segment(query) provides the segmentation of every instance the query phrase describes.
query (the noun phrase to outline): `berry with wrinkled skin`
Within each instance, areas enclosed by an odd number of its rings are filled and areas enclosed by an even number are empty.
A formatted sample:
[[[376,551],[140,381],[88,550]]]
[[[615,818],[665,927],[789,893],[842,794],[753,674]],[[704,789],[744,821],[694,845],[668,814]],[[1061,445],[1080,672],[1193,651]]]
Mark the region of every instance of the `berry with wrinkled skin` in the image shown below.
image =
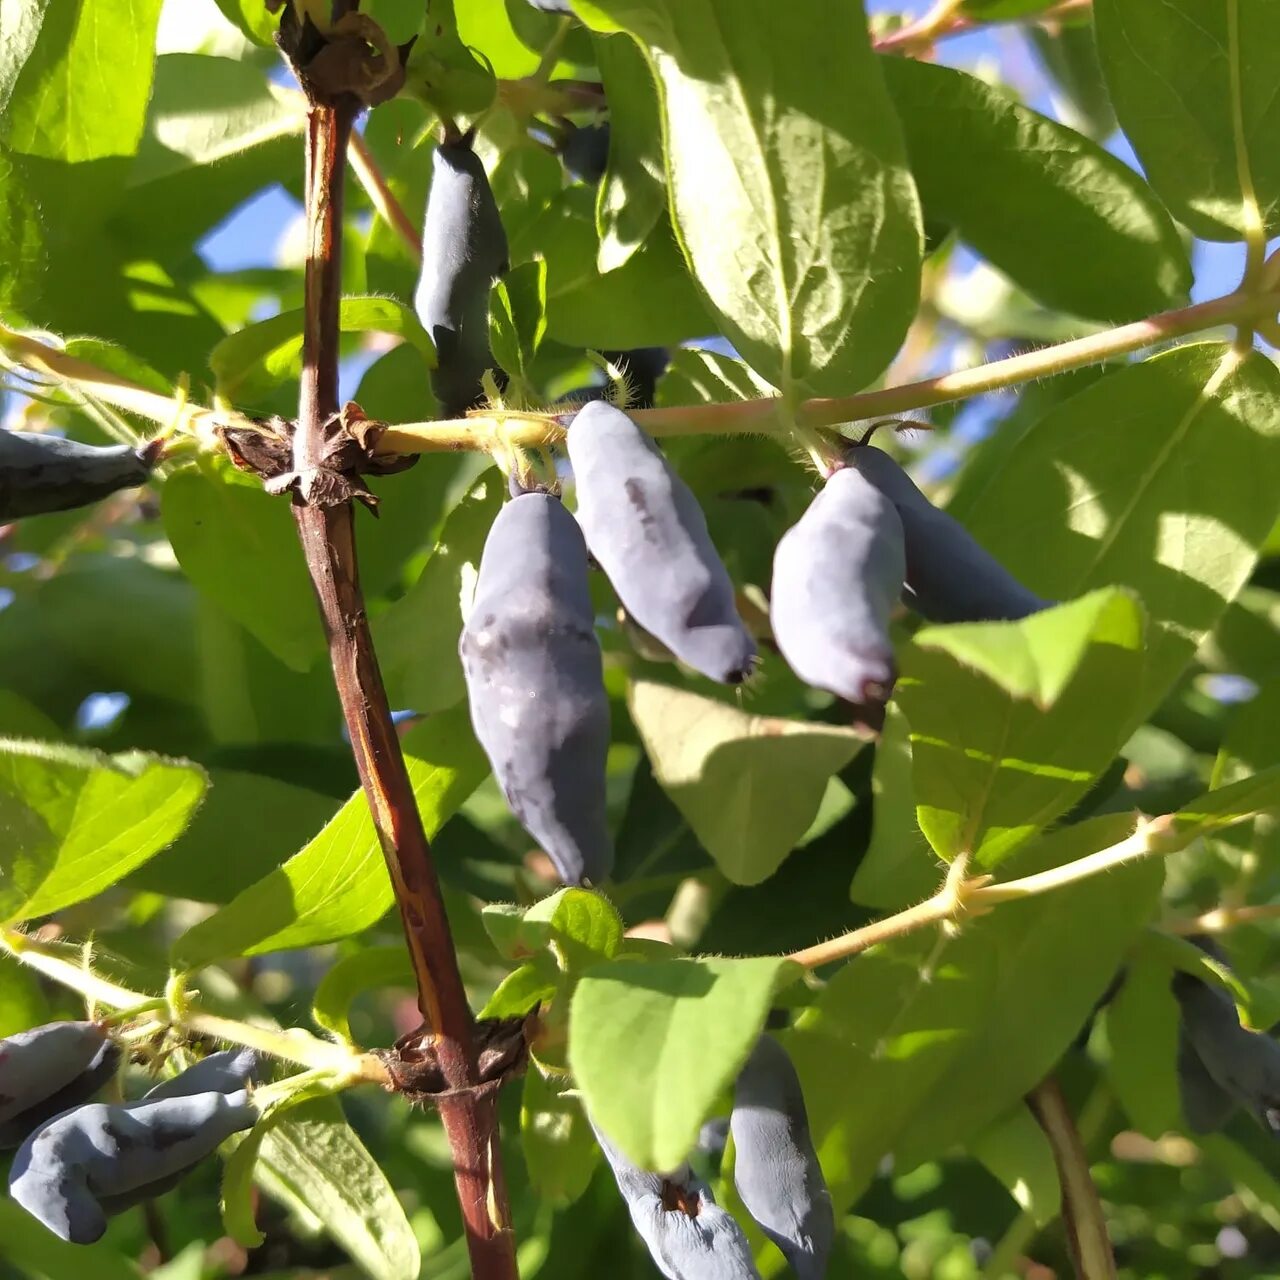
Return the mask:
[[[423,238],[423,265],[414,300],[416,313],[435,344],[437,363],[430,379],[444,417],[459,417],[483,400],[482,374],[494,366],[489,341],[488,311],[490,286],[508,267],[508,243],[485,170],[467,135],[455,141],[442,143],[433,152],[433,176],[427,202]]]
[[[587,551],[578,524],[555,496],[529,492],[507,502],[493,523],[482,555],[472,609],[463,630],[459,646],[475,731],[513,813],[551,859],[564,883],[602,882],[612,868],[613,850],[605,813],[605,771],[610,733],[609,709],[588,586]]]
[[[216,1092],[118,1105],[92,1104],[63,1113],[32,1134],[15,1155],[9,1178],[10,1196],[60,1238],[74,1244],[91,1244],[104,1234],[108,1217],[163,1192],[210,1154],[231,1134],[252,1127],[258,1114],[244,1091],[228,1095]]]
[[[99,1055],[107,1038],[105,1026],[87,1021],[62,1021],[43,1025],[0,1040],[0,1122],[11,1120],[69,1085],[89,1067]]]
[[[578,516],[591,552],[609,578],[628,613],[684,663],[712,679],[725,683],[739,683],[749,674],[757,649],[736,610],[734,586],[708,534],[705,518],[692,491],[672,469],[650,438],[622,411],[603,401],[583,407],[570,424],[566,438],[578,499]]]
[[[1222,1127],[1237,1109],[1236,1100],[1215,1081],[1192,1045],[1184,1027],[1180,1027],[1178,1040],[1177,1071],[1180,1098],[1184,1115],[1192,1132],[1199,1134],[1209,1133]]]
[[[773,563],[770,610],[774,638],[792,670],[809,685],[829,691],[861,708],[879,708],[890,696],[897,674],[888,631],[889,617],[900,593],[905,572],[902,524],[895,506],[857,471],[847,467],[834,473],[797,523],[779,541]]]
[[[205,1092],[233,1093],[242,1090],[251,1081],[256,1081],[261,1065],[256,1051],[248,1047],[216,1052],[207,1056],[175,1077],[162,1081],[145,1094],[145,1100],[152,1101],[164,1098],[183,1097]]]
[[[895,504],[902,523],[906,546],[905,603],[928,620],[937,623],[1016,620],[1048,608],[1051,604],[1026,588],[970,535],[963,525],[932,504],[891,456],[870,444],[850,451],[850,463]]]
[[[1268,1034],[1251,1030],[1241,1025],[1233,1002],[1225,992],[1185,973],[1177,972],[1173,979],[1173,990],[1181,1009],[1182,1027],[1188,1041],[1211,1078],[1240,1105],[1254,1113],[1271,1132],[1280,1134],[1280,1044]]]
[[[710,1188],[693,1174],[687,1163],[666,1174],[645,1171],[632,1164],[592,1123],[595,1134],[629,1210],[632,1222],[658,1268],[670,1280],[760,1280],[745,1236],[736,1221],[714,1201]]]
[[[51,435],[0,430],[0,524],[24,517],[72,509],[90,504],[121,490],[143,485],[151,474],[157,454],[155,447],[136,450],[124,445],[99,447]]]
[[[122,1053],[118,1045],[109,1039],[102,1042],[94,1056],[82,1071],[69,1082],[54,1092],[8,1119],[0,1122],[0,1151],[18,1147],[28,1136],[52,1117],[90,1100],[114,1077],[121,1061]]]
[[[579,181],[596,186],[603,177],[607,166],[610,140],[610,126],[606,123],[584,126],[572,126],[561,147],[561,159],[568,173]]]
[[[745,1207],[786,1258],[799,1280],[822,1280],[835,1231],[833,1205],[813,1147],[800,1083],[787,1051],[771,1036],[760,1037],[735,1085],[730,1125],[735,1147],[734,1183]]]

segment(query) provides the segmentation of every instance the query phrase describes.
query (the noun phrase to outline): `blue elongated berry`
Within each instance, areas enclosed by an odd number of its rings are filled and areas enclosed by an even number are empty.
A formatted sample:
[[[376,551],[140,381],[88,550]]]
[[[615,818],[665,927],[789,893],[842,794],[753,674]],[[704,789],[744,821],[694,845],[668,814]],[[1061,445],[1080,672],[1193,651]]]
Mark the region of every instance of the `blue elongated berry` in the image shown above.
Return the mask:
[[[23,517],[77,508],[92,503],[119,491],[146,483],[158,455],[152,446],[137,450],[124,445],[100,447],[50,435],[0,430],[0,524]]]
[[[69,1085],[89,1067],[100,1053],[107,1038],[106,1029],[99,1024],[85,1021],[64,1021],[46,1024],[0,1040],[0,1122],[11,1120]]]
[[[488,309],[490,285],[508,269],[508,244],[501,220],[482,162],[472,148],[470,135],[440,144],[433,153],[433,176],[426,209],[423,238],[423,266],[415,296],[415,310],[435,344],[437,363],[430,379],[444,417],[460,417],[483,399],[482,375],[494,365],[489,342]]]
[[[613,848],[606,821],[605,771],[610,732],[609,709],[589,592],[587,551],[578,524],[555,496],[528,492],[507,502],[493,523],[483,551],[472,608],[462,632],[460,650],[473,724],[512,812],[552,860],[565,884],[605,880],[612,866]]]
[[[645,1171],[632,1164],[593,1124],[593,1129],[629,1211],[633,1224],[658,1268],[670,1280],[760,1280],[748,1243],[738,1223],[716,1203],[709,1187],[694,1175],[687,1163],[665,1174]]]
[[[730,1126],[735,1148],[734,1180],[737,1191],[749,1213],[784,1254],[799,1280],[822,1280],[835,1232],[833,1205],[812,1144],[802,1090],[791,1059],[780,1043],[768,1035],[761,1035],[735,1084]]]
[[[629,615],[682,661],[713,680],[737,684],[749,674],[757,650],[737,611],[733,584],[708,534],[705,518],[691,490],[666,461],[651,439],[623,411],[601,400],[584,406],[575,416],[567,432],[567,446],[574,473],[579,517],[589,549],[609,578]]]
[[[29,1137],[15,1155],[9,1177],[9,1193],[14,1200],[62,1239],[75,1244],[91,1244],[104,1234],[108,1216],[161,1193],[210,1154],[230,1135],[253,1126],[258,1114],[244,1090],[230,1095],[216,1092],[116,1105],[90,1104],[60,1114]]]
[[[871,445],[852,449],[850,462],[895,505],[902,522],[906,553],[906,604],[928,620],[941,623],[1019,619],[1049,607],[1050,603],[1033,593],[1004,568],[959,522],[932,504],[891,456]]]
[[[606,123],[581,126],[572,126],[561,146],[561,156],[564,166],[574,178],[590,185],[597,185],[604,175],[607,166],[610,138],[610,126]]]
[[[261,1066],[258,1053],[249,1047],[215,1052],[207,1056],[175,1077],[161,1082],[144,1095],[146,1100],[152,1101],[164,1098],[181,1097],[207,1092],[234,1093],[244,1089],[247,1083],[256,1080]]]
[[[1203,1063],[1188,1037],[1185,1027],[1179,1027],[1177,1073],[1182,1110],[1191,1131],[1200,1134],[1212,1132],[1222,1127],[1237,1109],[1236,1099],[1218,1084]]]
[[[1181,1026],[1191,1047],[1214,1082],[1240,1105],[1252,1112],[1270,1132],[1280,1134],[1280,1044],[1268,1034],[1251,1030],[1241,1025],[1233,1002],[1225,992],[1183,972],[1177,972],[1173,979],[1173,990],[1180,1006]]]
[[[902,523],[894,504],[856,470],[846,467],[833,473],[799,521],[780,539],[773,562],[770,614],[775,641],[794,672],[809,685],[831,692],[864,709],[880,708],[888,698],[897,676],[888,630],[890,615],[900,593],[905,572]]]
[[[116,1075],[122,1056],[119,1046],[109,1039],[103,1039],[94,1055],[80,1072],[64,1085],[6,1119],[0,1122],[0,1151],[18,1147],[28,1136],[52,1117],[88,1101]]]

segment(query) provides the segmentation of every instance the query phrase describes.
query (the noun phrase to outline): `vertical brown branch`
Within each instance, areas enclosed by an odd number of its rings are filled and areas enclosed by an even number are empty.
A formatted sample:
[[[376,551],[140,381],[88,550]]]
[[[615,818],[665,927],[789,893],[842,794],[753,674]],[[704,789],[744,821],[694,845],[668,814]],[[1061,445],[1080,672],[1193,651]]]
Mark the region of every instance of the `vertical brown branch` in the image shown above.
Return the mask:
[[[392,881],[417,979],[419,1005],[449,1094],[439,1099],[439,1109],[452,1152],[458,1192],[475,1280],[516,1280],[515,1256],[501,1162],[494,1092],[479,1091],[472,1021],[427,840],[397,736],[373,646],[359,580],[352,503],[311,502],[309,480],[322,468],[330,424],[338,410],[338,357],[343,189],[346,149],[358,107],[354,99],[342,98],[335,104],[312,103],[306,140],[306,199],[308,246],[305,276],[305,326],[299,415],[294,442],[294,467],[302,479],[293,512],[324,623],[334,675],[357,766]]]
[[[1062,1214],[1069,1249],[1077,1280],[1115,1280],[1116,1268],[1101,1203],[1090,1174],[1088,1160],[1081,1137],[1056,1079],[1049,1075],[1027,1097],[1027,1103],[1046,1136],[1052,1149],[1062,1193]]]

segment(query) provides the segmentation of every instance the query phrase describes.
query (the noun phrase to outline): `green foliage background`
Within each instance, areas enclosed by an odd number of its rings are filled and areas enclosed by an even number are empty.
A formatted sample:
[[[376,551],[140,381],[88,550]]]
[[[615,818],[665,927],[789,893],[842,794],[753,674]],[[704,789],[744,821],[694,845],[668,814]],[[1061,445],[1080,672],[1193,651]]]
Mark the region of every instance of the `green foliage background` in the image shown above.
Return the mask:
[[[675,1163],[722,1100],[771,1006],[784,1006],[825,1172],[844,1217],[831,1276],[1012,1276],[1020,1253],[1069,1275],[1052,1154],[1021,1098],[1055,1070],[1084,1136],[1124,1278],[1280,1277],[1280,1183],[1271,1140],[1245,1115],[1208,1139],[1189,1135],[1177,1101],[1172,967],[1198,963],[1160,927],[1224,906],[1263,909],[1224,937],[1243,1014],[1264,1029],[1279,1017],[1275,766],[1280,765],[1280,376],[1270,348],[1213,328],[1138,357],[1100,348],[1096,363],[1016,388],[992,436],[972,448],[945,404],[932,431],[876,441],[924,463],[931,493],[1055,610],[1015,624],[897,628],[902,682],[875,746],[769,650],[746,693],[723,690],[640,652],[596,579],[615,735],[608,778],[619,865],[604,892],[557,895],[502,802],[470,729],[456,649],[463,600],[505,483],[484,454],[433,454],[379,482],[381,519],[357,515],[363,582],[392,703],[420,715],[403,739],[473,1004],[494,1016],[550,1007],[539,1064],[504,1095],[505,1152],[523,1276],[651,1276],[577,1099],[637,1161]],[[1101,0],[1064,23],[1026,29],[1061,107],[1055,120],[1022,105],[1010,83],[876,50],[857,0],[577,0],[570,27],[515,0],[434,0],[403,94],[369,114],[363,141],[412,221],[421,217],[437,111],[482,117],[479,138],[511,243],[513,272],[494,293],[493,344],[517,395],[541,406],[595,376],[585,350],[729,339],[677,348],[658,394],[663,407],[844,395],[933,373],[930,352],[976,363],[1188,305],[1190,235],[1248,245],[1251,290],[1275,289],[1261,252],[1280,227],[1280,20],[1270,0]],[[0,925],[52,924],[127,988],[158,993],[176,967],[211,1010],[378,1047],[415,1025],[409,968],[381,855],[345,744],[314,603],[287,509],[214,452],[186,448],[140,494],[0,529]],[[303,102],[280,75],[262,0],[217,0],[222,19],[189,23],[181,48],[155,53],[161,0],[15,0],[0,20],[0,320],[64,336],[68,352],[159,392],[289,416],[300,366],[302,277],[295,252],[270,269],[212,271],[194,247],[229,214],[273,182],[299,191]],[[0,1279],[356,1275],[392,1280],[468,1275],[446,1144],[434,1118],[370,1089],[300,1099],[227,1164],[225,1223],[212,1165],[158,1203],[167,1261],[140,1213],[117,1218],[103,1244],[75,1251],[0,1199]],[[342,321],[348,352],[376,350],[354,398],[390,422],[429,422],[432,344],[413,314],[414,257],[350,182]],[[1185,848],[995,910],[955,931],[921,930],[805,976],[785,955],[928,897],[958,854],[1003,880],[1063,865],[1123,840],[1137,811],[1173,810],[1246,819],[1184,818]],[[772,549],[816,487],[798,440],[783,432],[670,440],[743,596],[763,616]],[[599,189],[569,180],[512,91],[541,70],[605,84],[614,141]],[[11,375],[13,419],[99,442],[152,429],[99,402]],[[0,951],[0,1035],[84,1005]],[[420,0],[365,4],[397,42],[419,29]],[[1045,0],[967,0],[972,20],[1035,19]],[[102,691],[128,696],[115,718],[85,725],[81,704]],[[1217,676],[1244,677],[1257,696],[1240,707],[1212,696]],[[1118,120],[1147,177],[1103,149]],[[1246,799],[1196,798],[1254,778]],[[763,1275],[782,1271],[781,1255],[758,1239]],[[624,932],[661,920],[670,943]],[[1092,1017],[1121,967],[1121,993]]]

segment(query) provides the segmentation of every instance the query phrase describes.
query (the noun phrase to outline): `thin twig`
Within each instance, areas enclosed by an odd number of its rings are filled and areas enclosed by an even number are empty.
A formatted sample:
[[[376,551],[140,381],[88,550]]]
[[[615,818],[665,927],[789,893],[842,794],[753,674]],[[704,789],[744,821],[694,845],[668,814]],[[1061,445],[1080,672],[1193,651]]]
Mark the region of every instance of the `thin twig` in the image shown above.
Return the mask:
[[[439,1100],[439,1109],[452,1154],[459,1201],[475,1280],[516,1280],[517,1272],[498,1137],[495,1094],[481,1092],[472,1035],[472,1020],[430,851],[393,721],[373,645],[358,574],[352,504],[326,505],[295,501],[293,513],[323,618],[333,670],[357,765],[394,888],[417,981],[419,1006],[450,1095]],[[304,478],[324,461],[327,426],[337,412],[343,187],[346,150],[355,114],[354,104],[342,99],[338,105],[314,104],[309,112],[306,159],[306,211],[308,223],[303,366],[293,466]]]
[[[1194,918],[1167,921],[1162,927],[1167,932],[1182,936],[1188,936],[1206,933],[1220,933],[1249,924],[1280,919],[1280,902],[1250,906],[1235,907],[1221,906]]]
[[[948,10],[936,15],[932,12],[916,22],[885,35],[876,41],[874,46],[878,52],[894,52],[913,56],[930,52],[937,41],[993,26],[1023,23],[1044,26],[1091,12],[1093,0],[1064,0],[1036,14],[992,19],[975,19]]]
[[[1052,1150],[1062,1191],[1062,1215],[1077,1280],[1115,1280],[1116,1268],[1101,1203],[1090,1173],[1088,1160],[1081,1137],[1056,1079],[1049,1075],[1027,1097],[1027,1103],[1045,1135]]]
[[[421,263],[422,243],[419,230],[407,214],[390,186],[362,136],[354,130],[349,143],[348,158],[353,172],[361,183],[377,213],[400,238],[408,250],[415,263]]]

